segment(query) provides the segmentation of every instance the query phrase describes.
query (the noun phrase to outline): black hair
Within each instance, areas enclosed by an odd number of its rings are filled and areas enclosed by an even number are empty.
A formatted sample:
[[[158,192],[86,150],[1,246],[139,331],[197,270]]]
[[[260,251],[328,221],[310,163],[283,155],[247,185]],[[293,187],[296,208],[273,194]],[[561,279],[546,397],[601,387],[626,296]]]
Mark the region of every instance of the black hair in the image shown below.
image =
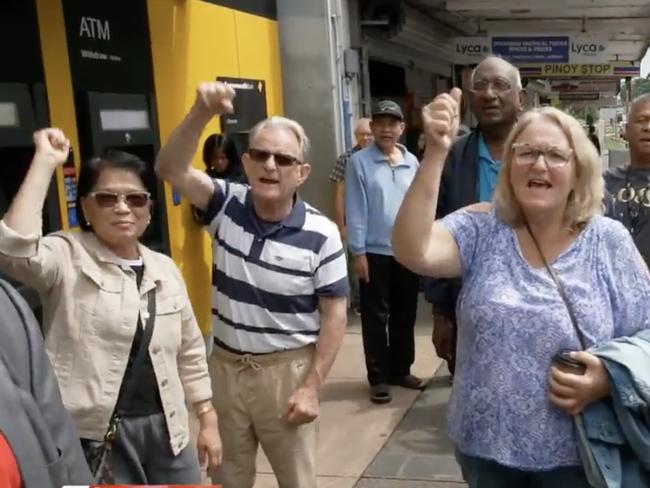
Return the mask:
[[[220,149],[224,154],[228,162],[227,170],[235,166],[239,165],[239,154],[234,140],[226,135],[218,134],[211,134],[205,141],[202,152],[202,158],[208,172],[212,170],[211,161],[214,153],[216,149]]]
[[[79,224],[82,230],[88,231],[92,229],[86,220],[81,203],[81,198],[86,196],[90,193],[97,182],[102,172],[106,169],[120,169],[130,171],[142,181],[144,187],[151,195],[155,195],[155,176],[152,169],[148,167],[144,161],[135,155],[122,151],[109,149],[105,151],[99,156],[93,157],[83,162],[80,169],[77,187],[76,204],[76,211]]]

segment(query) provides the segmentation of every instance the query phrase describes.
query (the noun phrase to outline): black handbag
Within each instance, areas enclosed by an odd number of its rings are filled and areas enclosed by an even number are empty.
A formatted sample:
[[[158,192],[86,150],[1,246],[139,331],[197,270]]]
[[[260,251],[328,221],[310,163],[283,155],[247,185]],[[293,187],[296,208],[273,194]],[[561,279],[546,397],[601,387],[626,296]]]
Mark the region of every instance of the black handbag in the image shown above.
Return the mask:
[[[121,387],[119,395],[105,435],[102,442],[84,446],[84,453],[92,474],[97,483],[110,484],[116,483],[110,462],[111,458],[112,444],[115,439],[121,419],[120,411],[130,397],[135,386],[131,373],[136,370],[147,354],[155,323],[156,303],[155,288],[147,293],[148,304],[147,308],[148,314],[141,343],[128,375],[123,378],[123,387]]]

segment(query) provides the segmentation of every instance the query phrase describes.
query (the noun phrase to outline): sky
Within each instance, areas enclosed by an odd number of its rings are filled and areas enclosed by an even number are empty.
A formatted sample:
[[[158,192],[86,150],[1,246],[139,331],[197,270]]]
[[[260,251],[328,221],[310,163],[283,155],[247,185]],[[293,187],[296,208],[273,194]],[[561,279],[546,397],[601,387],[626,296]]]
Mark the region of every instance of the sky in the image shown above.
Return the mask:
[[[646,77],[650,71],[650,50],[649,48],[643,59],[642,59],[640,68],[641,74],[640,72],[641,77]]]

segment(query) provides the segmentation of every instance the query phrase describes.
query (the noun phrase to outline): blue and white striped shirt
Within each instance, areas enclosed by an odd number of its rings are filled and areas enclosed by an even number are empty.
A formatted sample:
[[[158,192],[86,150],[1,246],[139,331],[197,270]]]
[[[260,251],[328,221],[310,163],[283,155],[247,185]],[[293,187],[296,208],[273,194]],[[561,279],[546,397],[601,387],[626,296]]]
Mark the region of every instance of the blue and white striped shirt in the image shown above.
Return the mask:
[[[214,337],[226,347],[252,353],[265,353],[299,348],[317,341],[320,328],[318,297],[342,297],[347,295],[348,289],[346,261],[338,229],[332,221],[297,197],[291,212],[285,220],[272,227],[262,226],[254,211],[249,186],[215,179],[215,193],[206,210],[204,221],[213,240],[212,315]]]

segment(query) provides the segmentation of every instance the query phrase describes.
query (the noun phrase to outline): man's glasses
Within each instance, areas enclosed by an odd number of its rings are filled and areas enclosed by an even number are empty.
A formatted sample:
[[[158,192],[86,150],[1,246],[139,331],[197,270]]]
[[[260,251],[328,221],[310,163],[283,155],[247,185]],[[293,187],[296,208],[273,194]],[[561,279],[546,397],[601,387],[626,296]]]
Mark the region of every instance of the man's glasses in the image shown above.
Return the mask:
[[[543,155],[546,163],[549,167],[560,167],[569,163],[573,150],[571,149],[562,149],[552,146],[543,148],[523,143],[521,144],[513,144],[512,148],[515,162],[522,165],[532,165],[537,161],[540,155]]]
[[[273,152],[261,149],[249,148],[248,153],[251,159],[256,162],[261,163],[266,162],[269,158],[273,157],[276,165],[280,167],[287,167],[302,164],[302,162],[297,158],[291,155]]]
[[[129,208],[143,208],[150,202],[151,198],[150,192],[136,191],[124,193],[120,193],[108,191],[96,191],[87,194],[94,199],[98,206],[106,208],[111,208],[116,206],[120,202],[125,202]]]
[[[492,81],[484,79],[475,80],[472,85],[469,91],[476,94],[486,92],[491,85],[493,91],[498,94],[503,94],[509,92],[513,87],[509,81],[502,79],[498,78]]]

